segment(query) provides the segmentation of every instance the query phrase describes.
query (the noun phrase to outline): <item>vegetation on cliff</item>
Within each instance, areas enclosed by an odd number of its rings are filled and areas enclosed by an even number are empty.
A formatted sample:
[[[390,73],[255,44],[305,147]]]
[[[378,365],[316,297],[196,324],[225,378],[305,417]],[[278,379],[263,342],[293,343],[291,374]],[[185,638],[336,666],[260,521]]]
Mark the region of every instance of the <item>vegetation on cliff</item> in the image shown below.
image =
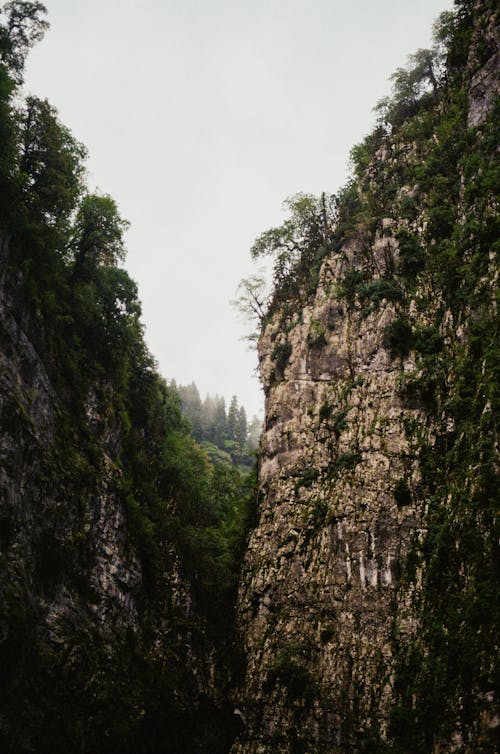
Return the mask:
[[[393,77],[393,95],[378,104],[378,124],[369,136],[352,150],[353,177],[337,196],[296,196],[286,202],[290,213],[284,224],[259,236],[252,250],[252,257],[271,256],[273,267],[273,290],[266,296],[262,278],[255,277],[242,281],[240,305],[258,318],[262,332],[270,322],[281,322],[278,333],[274,328],[274,381],[283,380],[292,350],[287,334],[300,322],[300,312],[316,293],[321,264],[329,255],[342,254],[351,239],[362,252],[353,264],[345,255],[346,272],[330,293],[331,305],[360,317],[389,304],[396,313],[383,332],[385,348],[400,369],[400,398],[404,405],[419,409],[421,418],[407,421],[406,434],[412,451],[403,460],[407,472],[393,484],[398,506],[412,505],[423,514],[423,530],[416,533],[411,555],[401,566],[401,589],[413,595],[412,605],[418,630],[410,632],[395,627],[392,647],[397,666],[390,682],[395,696],[387,738],[373,722],[373,735],[364,732],[357,744],[369,751],[427,754],[454,741],[454,751],[496,752],[495,733],[487,731],[495,709],[495,690],[498,686],[498,483],[499,354],[498,285],[498,102],[482,115],[474,98],[474,78],[488,64],[492,73],[487,85],[495,85],[499,71],[494,67],[498,16],[494,3],[456,0],[454,11],[442,14],[435,27],[435,49],[418,51]],[[308,337],[308,347],[321,349],[329,332],[313,321]],[[392,248],[381,268],[373,262],[373,242]],[[418,463],[419,482],[410,471]],[[414,368],[403,367],[411,354]]]
[[[137,287],[123,268],[125,222],[111,196],[87,192],[84,167],[85,151],[46,101],[31,96],[21,102],[19,86],[28,49],[47,29],[42,3],[15,1],[4,4],[0,18],[0,314],[10,326],[0,333],[0,493],[0,665],[0,747],[9,753],[227,752],[236,732],[229,699],[241,663],[234,640],[234,608],[239,567],[254,503],[254,480],[236,467],[249,465],[249,437],[245,413],[234,399],[227,413],[220,398],[202,404],[195,386],[176,388],[162,380],[144,343]],[[354,239],[361,252],[328,293],[337,312],[361,319],[389,304],[395,314],[382,332],[383,346],[398,373],[399,400],[419,413],[404,426],[410,451],[401,457],[402,475],[386,482],[396,508],[414,507],[423,522],[397,577],[417,630],[394,620],[391,672],[379,682],[390,687],[392,703],[387,725],[356,718],[363,679],[347,679],[355,694],[335,710],[356,751],[402,754],[452,750],[493,754],[497,747],[489,728],[498,684],[498,418],[499,414],[498,241],[498,108],[471,120],[471,81],[493,55],[495,10],[492,0],[455,0],[455,11],[443,14],[435,28],[435,49],[418,51],[393,77],[393,95],[379,103],[377,128],[352,151],[353,178],[336,196],[299,194],[287,201],[288,220],[258,237],[251,255],[273,259],[273,286],[270,295],[257,275],[242,282],[240,305],[255,314],[263,329],[275,318],[280,324],[271,349],[274,385],[284,379],[294,350],[288,336],[317,290],[323,264]],[[288,705],[289,741],[279,729],[272,734],[284,751],[305,751],[308,731],[301,727],[323,690],[309,667],[336,633],[336,624],[324,623],[317,646],[303,647],[287,634],[259,684],[273,701]],[[357,446],[338,453],[327,468],[304,468],[290,481],[287,504],[322,481],[352,476],[361,456]],[[349,422],[350,394],[363,380],[352,373],[339,407],[313,405],[324,437],[338,440]],[[309,353],[319,354],[329,338],[328,325],[312,320],[306,337]],[[330,514],[328,500],[318,497],[307,523],[311,542]],[[294,554],[298,532],[285,525],[284,563]],[[373,254],[373,243],[386,241],[393,250],[377,268]],[[305,612],[310,596],[305,591],[292,609]],[[260,615],[271,614],[275,606],[268,602]]]
[[[218,751],[230,744],[234,722],[226,692],[234,656],[233,609],[238,571],[252,496],[252,481],[224,459],[210,459],[192,436],[175,389],[162,380],[144,342],[136,285],[120,265],[125,256],[124,235],[127,226],[111,196],[89,193],[85,183],[85,149],[60,121],[54,107],[33,95],[22,101],[18,89],[28,49],[47,29],[42,3],[6,2],[0,17],[0,221],[2,302],[23,338],[15,343],[2,331],[5,374],[14,369],[13,353],[25,346],[23,373],[2,384],[1,409],[2,446],[1,567],[0,663],[2,667],[0,702],[0,746],[5,752]],[[49,436],[39,436],[35,422],[45,420],[37,407],[37,390],[47,389],[55,419]],[[116,579],[116,567],[124,570],[123,606],[105,605],[106,579]],[[117,543],[104,555],[96,533],[99,514],[112,517],[116,531],[108,536]],[[113,569],[98,584],[92,574],[102,556],[114,561]],[[24,389],[37,370],[47,374],[49,383]],[[24,472],[22,501],[13,491]],[[21,447],[17,467],[9,462]]]

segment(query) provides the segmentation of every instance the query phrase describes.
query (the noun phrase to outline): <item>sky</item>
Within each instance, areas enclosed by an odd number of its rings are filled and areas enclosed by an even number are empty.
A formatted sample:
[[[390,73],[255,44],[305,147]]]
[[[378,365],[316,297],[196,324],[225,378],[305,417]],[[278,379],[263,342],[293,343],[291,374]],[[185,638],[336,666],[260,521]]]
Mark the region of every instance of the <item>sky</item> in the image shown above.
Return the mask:
[[[256,372],[257,356],[243,339],[253,326],[242,321],[229,302],[235,298],[239,280],[254,271],[248,249],[260,232],[284,222],[283,200],[298,192],[335,192],[347,181],[349,150],[369,132],[374,122],[373,105],[390,90],[389,77],[417,48],[431,46],[431,25],[441,11],[451,8],[452,0],[215,0],[45,0],[51,29],[29,55],[25,78],[26,91],[48,99],[77,139],[88,147],[88,188],[111,194],[131,226],[127,234],[127,270],[139,285],[146,339],[163,376],[184,385],[194,380],[202,393],[223,394],[228,402],[235,393],[250,415],[262,412],[263,398]]]

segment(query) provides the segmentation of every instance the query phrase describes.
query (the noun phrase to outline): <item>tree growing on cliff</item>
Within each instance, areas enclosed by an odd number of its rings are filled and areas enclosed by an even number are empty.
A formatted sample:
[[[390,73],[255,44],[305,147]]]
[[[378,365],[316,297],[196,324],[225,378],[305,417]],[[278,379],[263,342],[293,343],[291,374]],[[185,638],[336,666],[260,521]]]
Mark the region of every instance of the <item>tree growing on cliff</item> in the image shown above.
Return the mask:
[[[0,24],[0,59],[7,67],[13,79],[18,84],[22,83],[23,73],[26,57],[31,47],[43,38],[45,31],[49,28],[49,24],[45,19],[46,7],[40,2],[25,2],[21,0],[12,0],[0,8],[0,16],[5,15],[5,21]]]
[[[261,327],[273,305],[302,292],[307,294],[316,279],[321,262],[330,247],[337,216],[335,196],[323,193],[319,198],[302,192],[286,199],[283,207],[289,212],[289,216],[282,225],[267,230],[258,237],[251,248],[252,259],[270,258],[272,266],[272,295],[267,295],[264,275],[254,275],[241,281],[239,289],[240,295],[235,304],[239,310],[256,318]]]
[[[82,200],[76,217],[74,237],[72,241],[75,255],[75,271],[81,272],[86,266],[113,266],[124,260],[126,254],[124,244],[124,233],[130,224],[120,216],[117,205],[113,198],[108,195],[88,194]]]
[[[52,227],[65,222],[76,206],[83,189],[85,148],[58,119],[57,111],[45,100],[30,96],[19,110],[18,144],[19,152],[19,179],[25,204],[31,222]]]

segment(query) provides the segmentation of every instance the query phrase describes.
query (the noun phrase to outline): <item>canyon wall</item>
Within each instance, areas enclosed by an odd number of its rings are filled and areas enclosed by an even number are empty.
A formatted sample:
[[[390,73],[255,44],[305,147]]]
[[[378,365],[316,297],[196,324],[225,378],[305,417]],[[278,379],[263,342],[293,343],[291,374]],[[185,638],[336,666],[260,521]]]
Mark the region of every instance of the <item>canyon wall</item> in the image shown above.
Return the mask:
[[[247,730],[232,751],[242,754],[380,752],[494,752],[498,721],[494,692],[494,620],[486,616],[494,604],[495,478],[498,473],[495,344],[498,339],[496,226],[490,167],[496,160],[495,97],[498,93],[498,20],[492,3],[462,3],[448,29],[446,69],[439,90],[423,94],[420,102],[392,101],[383,123],[353,153],[355,178],[340,197],[334,229],[320,251],[322,260],[318,274],[302,259],[295,264],[295,292],[277,287],[257,345],[267,404],[259,470],[259,519],[248,546],[239,595],[239,619],[248,657],[247,680],[239,699]]]

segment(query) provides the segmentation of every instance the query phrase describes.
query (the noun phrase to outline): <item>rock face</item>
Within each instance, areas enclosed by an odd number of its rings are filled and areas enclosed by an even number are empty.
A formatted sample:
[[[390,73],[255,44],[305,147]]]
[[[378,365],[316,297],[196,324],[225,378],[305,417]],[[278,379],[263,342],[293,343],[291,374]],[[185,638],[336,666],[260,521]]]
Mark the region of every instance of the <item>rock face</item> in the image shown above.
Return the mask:
[[[114,390],[113,381],[103,380],[88,391],[81,416],[72,410],[73,395],[62,393],[61,366],[50,361],[45,322],[23,296],[20,277],[9,264],[9,243],[2,237],[0,267],[0,574],[0,650],[1,654],[0,747],[7,752],[30,752],[193,751],[199,734],[202,738],[208,712],[217,720],[221,697],[213,643],[207,636],[206,621],[197,606],[189,580],[182,574],[174,541],[162,554],[162,576],[154,585],[148,575],[149,557],[131,528],[131,514],[122,485],[123,467],[122,450],[123,424],[111,406]]]
[[[419,418],[419,409],[405,407],[400,390],[401,374],[415,368],[412,356],[394,360],[383,343],[385,329],[396,317],[394,306],[386,302],[374,312],[352,311],[332,294],[348,269],[364,264],[363,241],[352,239],[323,263],[316,295],[310,305],[305,305],[285,337],[279,313],[266,327],[259,344],[262,377],[267,389],[265,429],[261,445],[260,486],[262,498],[259,523],[249,543],[240,598],[240,615],[250,660],[248,696],[251,700],[251,732],[258,741],[235,751],[289,751],[293,741],[309,750],[340,752],[356,746],[360,731],[369,732],[372,725],[385,731],[391,690],[392,646],[396,615],[405,611],[406,598],[396,587],[409,544],[421,523],[421,511],[407,500],[398,500],[398,481],[412,486],[418,482],[418,468],[412,460],[404,423]],[[375,237],[370,247],[371,260],[380,276],[397,253],[392,238]],[[291,347],[288,363],[278,377],[272,356],[275,343],[284,336]]]
[[[450,406],[463,389],[458,355],[467,352],[473,320],[481,319],[475,303],[483,301],[490,328],[498,269],[491,241],[466,224],[473,219],[486,227],[493,217],[466,186],[476,180],[464,160],[465,153],[480,163],[493,144],[487,141],[498,84],[497,16],[491,3],[477,2],[455,27],[475,30],[460,69],[453,63],[448,88],[440,102],[378,138],[367,163],[358,168],[355,189],[358,205],[346,228],[339,229],[323,259],[313,294],[299,291],[294,298],[275,299],[259,340],[260,371],[266,394],[265,427],[261,445],[259,520],[249,542],[239,594],[239,619],[248,658],[246,686],[241,694],[247,728],[233,754],[384,752],[496,751],[491,648],[473,646],[473,665],[482,666],[483,692],[477,692],[470,720],[461,711],[464,693],[456,658],[448,662],[446,646],[454,642],[454,618],[441,616],[439,602],[448,599],[445,586],[440,598],[430,555],[436,542],[435,519],[450,516],[445,530],[458,551],[463,545],[450,519],[474,515],[476,531],[489,494],[487,484],[472,515],[464,509],[465,488],[481,488],[482,480],[470,470],[459,484],[452,483],[456,431],[465,414]],[[480,430],[479,413],[493,410],[484,401],[463,433],[476,433],[470,447],[484,441],[495,457],[492,426]],[[452,610],[461,613],[462,575],[476,568],[471,555],[456,563],[449,544],[450,575],[461,595]],[[459,270],[435,260],[441,249],[469,233]],[[444,661],[442,671],[430,668],[427,692],[412,687],[413,679],[425,675],[425,656]],[[482,273],[473,278],[469,271],[474,247],[483,261]],[[436,691],[434,716],[418,697]],[[451,216],[446,228],[437,219],[440,200]],[[440,651],[430,624],[443,622]],[[447,286],[451,275],[464,278],[451,293]],[[488,552],[490,535],[485,531],[478,552]],[[444,132],[450,126],[457,140],[453,149]],[[458,300],[468,278],[468,303]],[[472,366],[477,379],[482,356]],[[432,507],[440,494],[441,514]],[[435,199],[434,185],[440,184],[441,198]],[[429,473],[428,458],[436,459]],[[412,666],[410,656],[422,658]]]
[[[500,65],[499,36],[498,16],[490,12],[485,12],[481,3],[476,3],[475,28],[475,38],[470,50],[468,63],[471,76],[469,87],[469,98],[468,125],[472,127],[480,125],[490,114],[500,91],[498,72]],[[487,59],[481,64],[480,56],[482,51]],[[487,52],[484,54],[485,47]]]

